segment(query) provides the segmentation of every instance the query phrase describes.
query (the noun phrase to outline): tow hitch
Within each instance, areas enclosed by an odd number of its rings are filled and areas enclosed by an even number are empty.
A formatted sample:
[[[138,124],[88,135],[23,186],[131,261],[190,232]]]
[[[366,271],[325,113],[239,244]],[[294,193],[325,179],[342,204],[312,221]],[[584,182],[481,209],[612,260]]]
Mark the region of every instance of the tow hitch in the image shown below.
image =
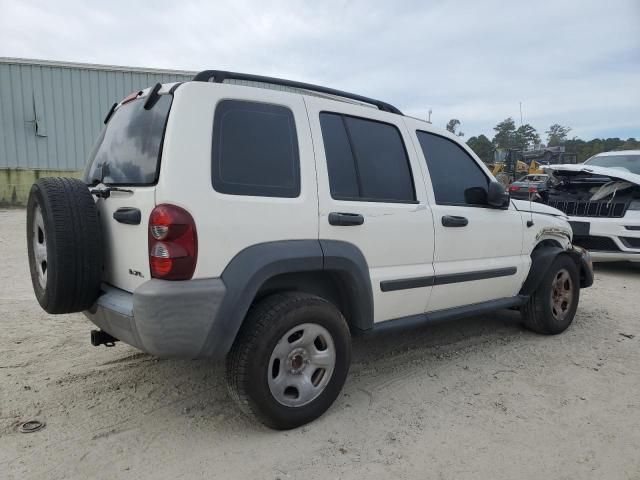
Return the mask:
[[[112,336],[106,332],[101,330],[91,330],[91,344],[96,347],[101,345],[105,345],[107,347],[111,347],[115,346],[115,342],[119,341],[118,339]]]

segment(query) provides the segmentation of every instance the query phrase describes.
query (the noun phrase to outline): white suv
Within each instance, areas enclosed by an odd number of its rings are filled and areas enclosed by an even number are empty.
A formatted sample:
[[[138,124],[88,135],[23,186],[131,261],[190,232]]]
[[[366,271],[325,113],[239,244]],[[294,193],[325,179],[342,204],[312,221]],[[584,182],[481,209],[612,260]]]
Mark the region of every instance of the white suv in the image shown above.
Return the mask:
[[[538,190],[540,201],[561,210],[567,215],[573,230],[573,239],[574,243],[588,249],[594,262],[601,261],[627,261],[640,263],[640,150],[602,152],[586,160],[583,164],[555,165],[545,167],[552,175],[545,187]]]
[[[525,325],[538,332],[554,335],[568,328],[578,307],[579,289],[592,284],[593,276],[588,253],[571,245],[571,229],[562,213],[545,205],[513,201],[473,152],[456,137],[402,113],[387,103],[327,88],[279,79],[207,70],[189,82],[161,85],[134,93],[111,109],[82,181],[64,178],[41,178],[31,189],[27,214],[27,234],[32,281],[38,302],[49,313],[83,312],[101,330],[92,332],[93,345],[123,341],[157,356],[226,358],[229,390],[242,409],[273,428],[293,428],[320,416],[339,395],[349,368],[352,335],[398,325],[456,318],[503,308],[520,308]]]

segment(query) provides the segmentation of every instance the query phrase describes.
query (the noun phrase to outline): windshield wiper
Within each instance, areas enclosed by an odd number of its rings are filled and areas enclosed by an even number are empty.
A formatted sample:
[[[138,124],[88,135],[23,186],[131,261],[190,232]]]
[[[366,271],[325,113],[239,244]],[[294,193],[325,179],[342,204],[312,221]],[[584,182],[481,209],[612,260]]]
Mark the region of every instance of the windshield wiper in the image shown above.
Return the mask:
[[[103,199],[109,198],[112,192],[117,192],[134,193],[133,190],[121,188],[114,186],[104,185],[104,188],[100,189],[96,188],[90,190],[91,194]],[[100,170],[100,174],[98,176],[94,176],[89,186],[95,187],[99,184],[104,184],[104,177],[109,174],[109,167],[107,163],[102,163],[95,168]]]
[[[106,186],[102,189],[90,189],[90,193],[100,198],[108,199],[111,195],[111,192],[115,192],[134,193],[133,190],[121,188],[113,186]]]

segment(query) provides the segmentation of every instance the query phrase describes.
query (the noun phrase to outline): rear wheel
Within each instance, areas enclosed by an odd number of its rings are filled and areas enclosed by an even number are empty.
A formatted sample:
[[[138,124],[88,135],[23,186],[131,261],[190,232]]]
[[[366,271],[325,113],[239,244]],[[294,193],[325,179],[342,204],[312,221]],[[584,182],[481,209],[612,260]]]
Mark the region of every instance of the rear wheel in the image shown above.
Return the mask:
[[[522,307],[521,312],[525,325],[530,329],[536,332],[546,334],[558,334],[567,329],[572,322],[578,307],[580,286],[578,270],[576,264],[569,256],[561,254],[554,261],[544,276],[539,285],[532,295],[528,303]]]
[[[277,429],[289,429],[308,423],[323,414],[336,399],[344,383],[349,368],[351,347],[349,329],[343,316],[335,306],[321,298],[312,295],[297,293],[284,293],[270,296],[256,304],[250,311],[227,358],[227,381],[230,393],[244,412],[255,417],[267,426]]]
[[[51,314],[76,312],[89,309],[99,294],[102,271],[102,241],[97,210],[93,198],[85,184],[79,180],[71,178],[52,177],[39,179],[32,187],[29,196],[27,208],[27,241],[30,270],[33,288],[37,299],[42,308]]]

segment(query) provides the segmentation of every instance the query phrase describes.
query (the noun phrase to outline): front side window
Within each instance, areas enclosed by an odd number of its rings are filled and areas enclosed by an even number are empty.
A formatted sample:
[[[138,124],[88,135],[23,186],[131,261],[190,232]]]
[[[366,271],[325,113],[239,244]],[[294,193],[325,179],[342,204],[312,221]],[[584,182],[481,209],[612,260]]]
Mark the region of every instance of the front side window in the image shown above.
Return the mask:
[[[411,203],[415,201],[415,192],[408,157],[400,133],[396,127],[390,124],[333,113],[324,112],[319,115],[328,169],[331,194],[333,199],[387,202],[402,202]]]
[[[294,118],[291,110],[283,106],[236,100],[223,100],[216,106],[213,134],[212,157],[212,182],[215,190],[226,194],[293,198],[300,194],[300,178],[299,153]]]
[[[457,205],[474,204],[469,193],[480,187],[487,190],[489,181],[487,177],[473,158],[461,147],[451,140],[441,136],[418,130],[416,133],[426,161],[435,195],[436,203],[441,204]]]

